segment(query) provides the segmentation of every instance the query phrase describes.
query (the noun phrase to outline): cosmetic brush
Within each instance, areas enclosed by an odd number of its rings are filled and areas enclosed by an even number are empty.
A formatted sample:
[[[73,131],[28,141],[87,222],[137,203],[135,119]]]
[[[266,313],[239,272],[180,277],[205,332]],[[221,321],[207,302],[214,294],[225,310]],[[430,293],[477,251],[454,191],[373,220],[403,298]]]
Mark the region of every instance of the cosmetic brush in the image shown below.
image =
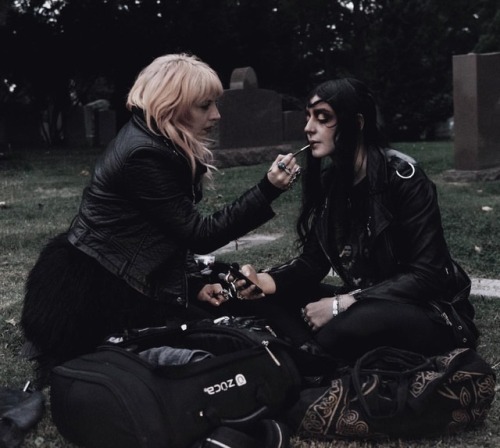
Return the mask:
[[[293,157],[297,157],[296,156],[310,147],[310,145],[307,145],[303,147],[297,151],[293,154]]]

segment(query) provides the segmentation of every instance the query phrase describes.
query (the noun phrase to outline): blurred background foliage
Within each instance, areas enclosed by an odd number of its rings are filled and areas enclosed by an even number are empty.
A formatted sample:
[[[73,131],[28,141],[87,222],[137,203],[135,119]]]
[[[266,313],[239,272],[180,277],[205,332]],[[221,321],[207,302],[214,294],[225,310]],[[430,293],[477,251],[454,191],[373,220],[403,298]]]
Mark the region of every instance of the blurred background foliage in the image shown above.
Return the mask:
[[[77,104],[85,104],[98,99],[108,99],[118,115],[118,125],[125,120],[124,102],[126,94],[139,70],[159,55],[175,52],[187,52],[195,54],[210,64],[220,75],[227,88],[233,68],[251,66],[256,71],[260,87],[275,90],[283,95],[285,108],[295,108],[313,85],[331,77],[354,76],[367,82],[376,93],[389,137],[394,141],[433,139],[437,123],[453,116],[452,61],[453,55],[500,51],[500,0],[208,0],[0,0],[0,113],[6,113],[13,105],[27,104],[41,114],[57,116]],[[57,144],[59,139],[55,128],[50,142]]]

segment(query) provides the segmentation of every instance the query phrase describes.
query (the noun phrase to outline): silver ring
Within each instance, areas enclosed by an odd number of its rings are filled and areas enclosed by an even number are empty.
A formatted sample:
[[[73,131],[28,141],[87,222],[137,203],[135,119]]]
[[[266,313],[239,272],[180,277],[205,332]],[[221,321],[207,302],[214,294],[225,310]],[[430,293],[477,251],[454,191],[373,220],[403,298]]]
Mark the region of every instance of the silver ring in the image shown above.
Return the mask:
[[[292,180],[290,181],[294,182],[297,178],[298,177],[301,175],[301,170],[299,167],[292,175]]]
[[[307,317],[305,313],[305,308],[301,308],[301,314],[304,321],[306,323],[309,325],[310,323],[309,324],[309,319]]]
[[[281,161],[277,163],[277,167],[281,170],[286,171],[287,169],[287,168],[286,164],[282,161]]]

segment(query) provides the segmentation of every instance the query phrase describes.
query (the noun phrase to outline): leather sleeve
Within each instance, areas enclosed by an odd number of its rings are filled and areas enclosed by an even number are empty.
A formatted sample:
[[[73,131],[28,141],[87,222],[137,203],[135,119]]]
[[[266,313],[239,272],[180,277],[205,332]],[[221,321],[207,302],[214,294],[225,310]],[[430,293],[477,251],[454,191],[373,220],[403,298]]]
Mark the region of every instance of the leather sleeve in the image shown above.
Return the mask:
[[[381,242],[394,250],[394,257],[398,264],[395,274],[371,287],[365,289],[356,295],[357,299],[374,298],[407,301],[435,300],[449,295],[451,291],[447,291],[452,285],[453,275],[451,271],[451,259],[445,239],[443,230],[435,185],[430,181],[422,170],[417,167],[414,175],[408,179],[402,179],[393,172],[390,178],[390,192],[394,220],[390,228],[385,231],[385,237],[393,240]]]
[[[297,257],[284,264],[276,266],[267,271],[272,276],[276,286],[276,292],[280,294],[295,294],[303,289],[307,289],[309,285],[320,283],[328,273],[331,267],[330,263],[321,247],[314,230],[304,246],[301,254]]]
[[[273,217],[274,213],[268,201],[257,186],[250,188],[232,203],[210,215],[201,215],[194,203],[194,196],[190,173],[185,164],[173,159],[183,156],[172,152],[167,156],[164,151],[147,148],[138,148],[126,160],[123,167],[123,184],[128,196],[150,221],[164,232],[168,232],[169,237],[177,240],[197,254],[208,253],[241,236],[261,225]]]

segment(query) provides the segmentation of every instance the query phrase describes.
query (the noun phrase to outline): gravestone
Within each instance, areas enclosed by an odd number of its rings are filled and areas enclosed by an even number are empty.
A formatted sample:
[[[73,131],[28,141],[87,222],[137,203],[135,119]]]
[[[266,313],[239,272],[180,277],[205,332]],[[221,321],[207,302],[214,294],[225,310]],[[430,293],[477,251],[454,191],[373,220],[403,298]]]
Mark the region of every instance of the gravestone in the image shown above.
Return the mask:
[[[229,148],[256,147],[282,143],[283,135],[282,101],[280,95],[275,91],[259,88],[255,71],[250,67],[236,68],[232,73],[230,83],[230,88],[225,91],[219,103],[219,109],[221,117],[218,127],[218,145],[220,149]]]
[[[455,170],[487,170],[500,166],[500,53],[490,53],[488,54],[472,54],[453,56],[453,63],[454,129],[454,142]]]
[[[102,147],[106,146],[115,136],[117,131],[117,126],[116,111],[109,109],[105,110],[97,110],[95,114],[96,130],[96,145]]]
[[[66,120],[65,135],[67,144],[71,146],[84,147],[105,146],[116,135],[116,112],[108,108],[110,103],[106,100],[97,100],[82,106],[77,106],[72,109],[68,115]]]
[[[67,115],[64,124],[65,143],[69,146],[74,147],[89,147],[93,146],[93,137],[91,128],[89,128],[91,121],[91,112],[83,106],[74,106]]]

